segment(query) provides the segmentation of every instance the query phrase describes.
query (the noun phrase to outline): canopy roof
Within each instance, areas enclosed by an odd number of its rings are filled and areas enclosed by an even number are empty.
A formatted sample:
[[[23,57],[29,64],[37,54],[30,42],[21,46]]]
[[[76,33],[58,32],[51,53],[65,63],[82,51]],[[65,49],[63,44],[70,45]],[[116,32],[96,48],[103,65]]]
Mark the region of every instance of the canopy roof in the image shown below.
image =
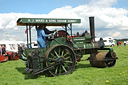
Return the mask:
[[[22,26],[31,25],[32,26],[44,24],[48,26],[63,26],[68,24],[77,23],[81,23],[81,19],[66,19],[52,18],[20,18],[17,20],[17,24],[18,26]]]

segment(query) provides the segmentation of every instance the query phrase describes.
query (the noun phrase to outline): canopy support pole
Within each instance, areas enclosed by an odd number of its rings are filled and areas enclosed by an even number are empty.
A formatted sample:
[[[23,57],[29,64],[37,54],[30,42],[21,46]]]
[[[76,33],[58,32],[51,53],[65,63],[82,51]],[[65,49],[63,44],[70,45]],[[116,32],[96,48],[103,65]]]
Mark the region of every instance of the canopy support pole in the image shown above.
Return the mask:
[[[28,48],[32,48],[31,45],[31,28],[29,23],[29,35],[30,43],[30,47]]]
[[[71,36],[72,38],[72,24],[70,24],[70,26]]]
[[[26,28],[27,36],[27,49],[28,47],[28,24],[26,24]]]

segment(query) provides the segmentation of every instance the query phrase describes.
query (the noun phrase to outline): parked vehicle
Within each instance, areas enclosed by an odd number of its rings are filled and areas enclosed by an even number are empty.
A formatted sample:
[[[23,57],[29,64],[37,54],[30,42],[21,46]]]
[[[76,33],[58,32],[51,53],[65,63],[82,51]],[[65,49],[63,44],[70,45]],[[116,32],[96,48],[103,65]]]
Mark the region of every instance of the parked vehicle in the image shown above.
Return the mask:
[[[0,62],[2,62],[10,60],[18,60],[18,56],[17,53],[18,49],[16,41],[10,41],[2,40],[4,41],[0,41],[0,45],[2,46],[6,46],[5,47],[6,52],[2,55],[1,53],[0,57]]]
[[[114,43],[115,40],[111,37],[107,37],[103,38],[103,39],[105,46],[115,46],[115,41]]]
[[[115,46],[115,40],[111,37],[104,37],[106,38],[102,38],[104,42],[104,45],[107,46]],[[95,38],[95,41],[100,41],[100,38]]]
[[[0,63],[8,61],[8,56],[0,55]]]

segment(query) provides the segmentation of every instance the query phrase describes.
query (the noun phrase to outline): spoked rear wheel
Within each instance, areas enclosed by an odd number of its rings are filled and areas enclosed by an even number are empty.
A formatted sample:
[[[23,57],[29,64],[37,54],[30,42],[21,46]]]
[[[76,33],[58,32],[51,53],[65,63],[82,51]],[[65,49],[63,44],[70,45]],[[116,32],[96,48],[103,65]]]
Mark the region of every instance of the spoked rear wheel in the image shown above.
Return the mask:
[[[48,67],[56,63],[58,64],[56,65],[49,70],[49,71],[53,76],[64,75],[71,73],[75,67],[76,62],[76,58],[73,50],[69,47],[65,45],[56,45],[52,47],[47,50],[45,54],[45,58],[47,59],[46,63],[46,67]]]

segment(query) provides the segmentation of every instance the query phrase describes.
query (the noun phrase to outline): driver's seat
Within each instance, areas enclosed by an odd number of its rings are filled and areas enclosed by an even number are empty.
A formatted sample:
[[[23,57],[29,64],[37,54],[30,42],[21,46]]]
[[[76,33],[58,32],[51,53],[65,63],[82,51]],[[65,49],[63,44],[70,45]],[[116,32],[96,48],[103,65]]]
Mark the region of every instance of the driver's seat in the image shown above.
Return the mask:
[[[62,30],[59,30],[59,31],[55,33],[54,38],[62,37],[66,37],[66,32],[68,36],[69,35],[66,31]]]

